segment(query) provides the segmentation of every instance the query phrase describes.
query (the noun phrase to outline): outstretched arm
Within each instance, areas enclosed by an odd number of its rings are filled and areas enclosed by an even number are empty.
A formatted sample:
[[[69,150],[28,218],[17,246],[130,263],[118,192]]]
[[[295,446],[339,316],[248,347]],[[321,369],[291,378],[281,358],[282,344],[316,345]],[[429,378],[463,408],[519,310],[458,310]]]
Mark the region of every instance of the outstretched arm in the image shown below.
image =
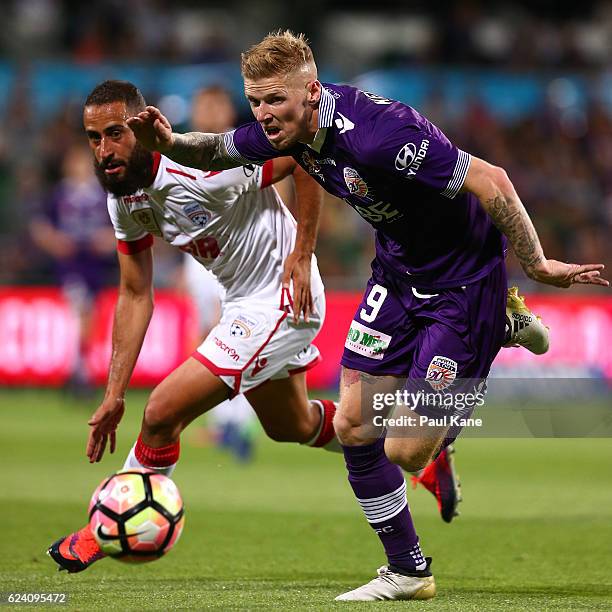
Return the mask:
[[[151,248],[132,255],[119,253],[120,275],[119,293],[114,316],[112,336],[112,349],[106,391],[102,402],[88,422],[90,429],[87,447],[87,452],[90,462],[99,462],[103,457],[108,441],[110,441],[110,453],[115,451],[115,432],[125,410],[124,395],[136,363],[153,311],[152,276],[153,266]]]
[[[502,168],[496,167],[476,157],[472,157],[470,167],[463,185],[463,189],[471,192],[478,197],[483,207],[491,217],[496,226],[509,240],[527,276],[539,282],[565,288],[569,287],[573,284],[590,284],[609,286],[609,282],[600,276],[604,268],[604,264],[570,264],[545,258],[538,236],[530,218],[506,173]]]
[[[172,127],[166,117],[156,108],[149,105],[146,110],[126,120],[138,140],[146,149],[159,151],[176,162],[189,167],[207,170],[223,170],[241,165],[228,155],[224,141],[224,134],[218,134],[194,132],[179,134],[172,132]]]

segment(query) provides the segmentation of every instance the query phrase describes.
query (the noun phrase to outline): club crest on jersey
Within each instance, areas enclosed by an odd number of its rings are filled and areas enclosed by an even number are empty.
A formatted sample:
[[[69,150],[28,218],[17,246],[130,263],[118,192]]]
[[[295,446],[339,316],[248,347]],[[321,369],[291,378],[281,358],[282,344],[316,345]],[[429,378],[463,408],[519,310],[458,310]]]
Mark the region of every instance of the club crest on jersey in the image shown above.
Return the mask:
[[[245,315],[240,314],[232,323],[230,327],[230,335],[233,337],[242,338],[246,338],[250,337],[253,330],[257,325],[257,321]]]
[[[345,343],[345,348],[369,358],[378,360],[382,360],[385,352],[391,342],[392,336],[383,333],[377,330],[368,327],[362,324],[357,321],[353,320],[349,329]]]
[[[433,389],[439,391],[449,387],[456,378],[458,366],[457,362],[449,358],[437,355],[433,357],[428,367],[426,378],[427,381]]]
[[[146,208],[140,208],[130,211],[130,214],[136,223],[152,234],[160,237],[163,235],[155,217],[153,209],[148,207]]]
[[[196,203],[192,203],[184,207],[184,211],[191,221],[193,221],[197,226],[204,227],[210,218],[210,215],[204,210],[200,204]]]
[[[355,195],[361,197],[365,197],[368,193],[368,187],[365,181],[360,176],[357,171],[350,167],[345,167],[343,171],[344,180],[351,195]]]

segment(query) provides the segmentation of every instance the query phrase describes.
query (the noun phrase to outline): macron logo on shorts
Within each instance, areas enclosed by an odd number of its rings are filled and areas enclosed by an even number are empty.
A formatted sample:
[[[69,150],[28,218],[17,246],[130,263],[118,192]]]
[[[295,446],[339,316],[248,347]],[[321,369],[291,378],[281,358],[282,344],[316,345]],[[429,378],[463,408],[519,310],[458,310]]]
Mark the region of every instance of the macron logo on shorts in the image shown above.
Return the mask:
[[[354,320],[353,320],[347,335],[345,346],[348,349],[371,359],[382,360],[385,352],[389,345],[392,337],[377,330],[368,327]]]

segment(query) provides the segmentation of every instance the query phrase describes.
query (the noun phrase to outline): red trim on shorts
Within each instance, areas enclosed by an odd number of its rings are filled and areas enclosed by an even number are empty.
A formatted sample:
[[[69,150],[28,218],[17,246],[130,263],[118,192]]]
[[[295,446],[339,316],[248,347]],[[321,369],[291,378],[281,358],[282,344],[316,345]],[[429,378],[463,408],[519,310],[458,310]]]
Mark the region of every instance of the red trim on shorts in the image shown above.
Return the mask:
[[[284,312],[278,320],[276,325],[263,344],[247,363],[242,370],[244,372],[258,356],[265,347],[269,342],[278,329],[281,323],[287,316],[287,312]]]
[[[264,189],[272,184],[273,174],[273,160],[268,160],[263,164],[262,169],[261,189]]]
[[[173,174],[184,176],[193,180],[197,180],[197,177],[180,170],[172,168],[167,168],[167,172]]]
[[[322,361],[322,357],[319,353],[313,360],[304,366],[288,371],[289,377],[306,371],[311,369],[317,365]]]
[[[152,155],[153,156],[153,160],[151,176],[151,180],[148,186],[152,185],[156,178],[160,163],[161,159],[161,155],[158,151],[154,151]]]
[[[286,311],[278,320],[274,328],[261,346],[242,369],[221,368],[197,351],[192,352],[192,356],[206,366],[214,375],[219,377],[223,375],[234,377],[234,385],[230,394],[230,399],[240,393],[240,387],[243,374],[249,367],[269,342],[278,329],[282,321],[287,317]]]
[[[148,234],[138,240],[130,241],[126,241],[119,239],[117,241],[117,249],[121,254],[132,255],[150,248],[153,244],[154,240],[152,234]]]
[[[321,355],[317,355],[314,359],[305,366],[291,370],[287,371],[289,377],[295,375],[312,368],[322,361]],[[282,378],[268,378],[257,385],[248,390],[246,393],[248,393],[256,389],[258,389],[265,384],[271,381],[276,380],[282,380]]]
[[[335,436],[335,432],[333,424],[333,419],[336,412],[336,407],[333,401],[319,399],[318,401],[323,405],[323,415],[322,413],[323,422],[318,437],[309,446],[316,447],[322,447],[328,444]]]
[[[218,366],[196,350],[190,355],[199,361],[211,371],[215,376],[220,377],[223,375],[228,376],[234,376],[234,384],[233,388],[230,388],[230,398],[232,398],[239,394],[240,390],[240,385],[243,371],[236,369],[222,368]]]
[[[284,310],[288,312],[293,312],[293,302],[289,287],[282,287],[281,292],[281,297],[279,309]]]

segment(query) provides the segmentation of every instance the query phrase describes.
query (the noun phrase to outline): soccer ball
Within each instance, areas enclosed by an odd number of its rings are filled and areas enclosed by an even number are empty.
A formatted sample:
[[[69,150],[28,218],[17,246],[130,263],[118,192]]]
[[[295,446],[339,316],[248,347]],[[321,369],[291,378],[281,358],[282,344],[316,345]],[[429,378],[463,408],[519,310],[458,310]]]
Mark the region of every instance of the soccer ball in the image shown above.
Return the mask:
[[[102,482],[94,492],[89,507],[90,529],[103,552],[111,557],[128,562],[142,562],[153,561],[168,552],[176,543],[181,534],[184,523],[184,512],[182,500],[178,489],[172,480],[165,476],[149,470],[131,469],[113,475]]]

